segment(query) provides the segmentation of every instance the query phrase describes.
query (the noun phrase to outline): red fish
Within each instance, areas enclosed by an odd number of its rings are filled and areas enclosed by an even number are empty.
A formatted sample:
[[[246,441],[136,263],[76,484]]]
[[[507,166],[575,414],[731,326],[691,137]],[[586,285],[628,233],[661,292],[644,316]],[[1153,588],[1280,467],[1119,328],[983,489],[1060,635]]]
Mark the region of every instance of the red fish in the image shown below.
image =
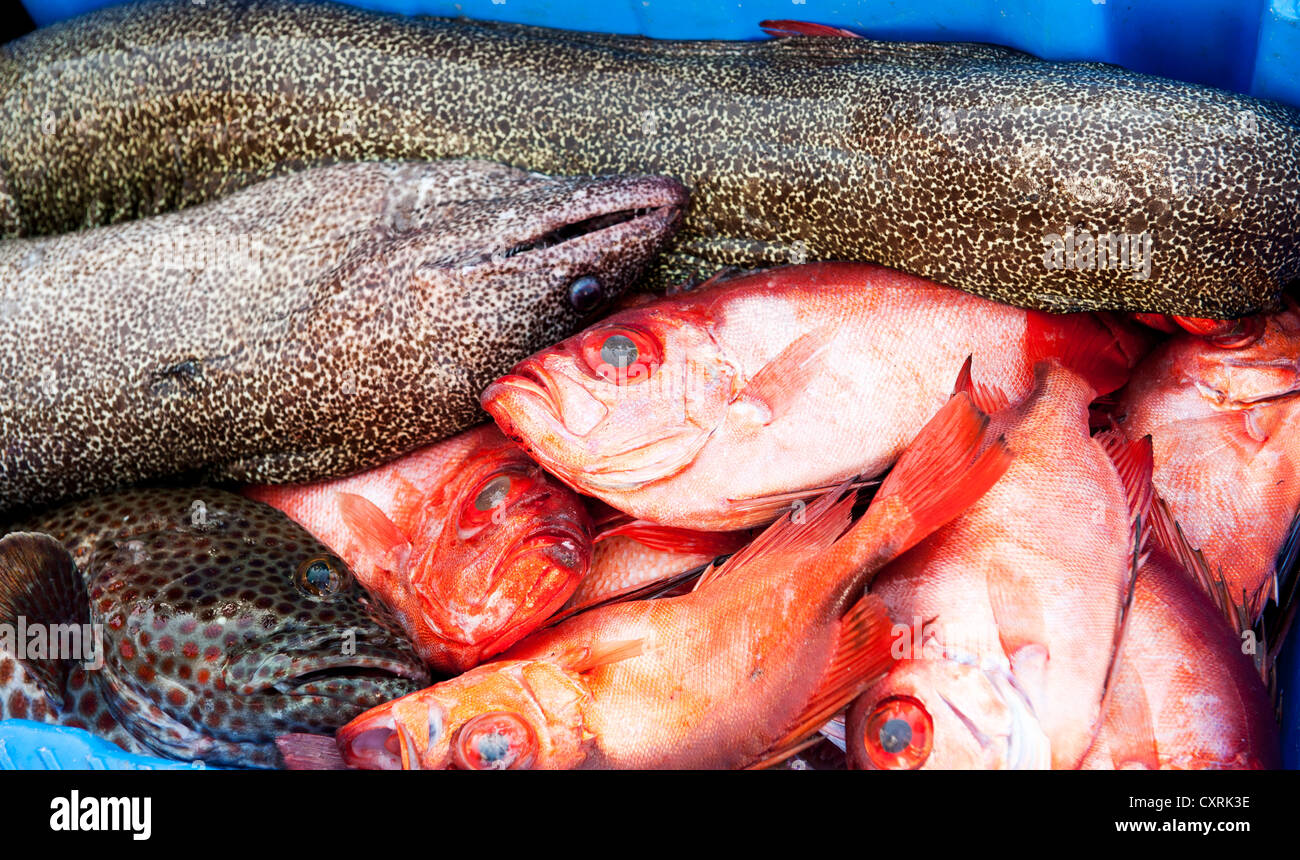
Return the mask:
[[[1215,769],[1279,768],[1280,764],[1278,728],[1267,691],[1244,644],[1196,580],[1160,546],[1154,546],[1141,567],[1098,737],[1083,764],[1084,768]]]
[[[973,353],[981,384],[995,385],[1017,399],[1031,387],[1034,360],[1059,355],[1086,341],[1105,357],[1093,364],[1097,391],[1117,389],[1146,347],[1147,334],[1109,317],[1090,314],[1053,315],[1007,306],[871,264],[825,263],[776,269],[734,277],[614,314],[574,337],[529,358],[484,390],[483,405],[505,431],[559,479],[632,515],[666,525],[705,530],[739,529],[770,521],[793,502],[854,475],[883,473],[947,397],[963,361]]]
[[[1287,310],[1264,318],[1263,334],[1248,346],[1226,350],[1188,333],[1165,342],[1135,369],[1131,382],[1121,393],[1115,410],[1121,431],[1131,440],[1150,434],[1154,449],[1154,485],[1193,546],[1202,550],[1213,574],[1222,578],[1252,624],[1275,589],[1275,577],[1293,562],[1300,505],[1300,312],[1293,302]]]
[[[900,460],[859,522],[849,525],[853,494],[833,490],[796,517],[787,515],[724,565],[707,573],[689,595],[656,600],[624,602],[587,612],[530,637],[498,660],[362,715],[337,734],[337,751],[350,766],[385,768],[743,767],[771,762],[792,750],[890,665],[889,621],[876,597],[861,591],[873,572],[976,500],[1006,470],[1007,454],[1000,444],[985,445],[986,419],[962,393],[943,407]],[[321,742],[290,735],[279,742],[288,762],[302,765],[319,757]]]
[[[849,713],[849,753],[854,765],[881,768],[1074,768],[1082,761],[1094,736],[1127,586],[1132,579],[1134,520],[1150,504],[1150,446],[1089,437],[1089,406],[1097,390],[1083,377],[1050,361],[1038,366],[1036,385],[1027,397],[992,414],[993,429],[1003,433],[1015,460],[1002,480],[974,506],[880,573],[872,586],[898,622],[914,631],[896,655],[902,658],[889,675],[866,692]],[[1008,399],[996,391],[977,395],[989,408]]]
[[[505,649],[532,631],[563,605],[590,568],[592,528],[582,500],[542,470],[489,423],[353,477],[312,484],[250,487],[245,494],[277,507],[314,534],[351,566],[360,582],[393,609],[423,658],[433,667],[449,673],[460,672]]]

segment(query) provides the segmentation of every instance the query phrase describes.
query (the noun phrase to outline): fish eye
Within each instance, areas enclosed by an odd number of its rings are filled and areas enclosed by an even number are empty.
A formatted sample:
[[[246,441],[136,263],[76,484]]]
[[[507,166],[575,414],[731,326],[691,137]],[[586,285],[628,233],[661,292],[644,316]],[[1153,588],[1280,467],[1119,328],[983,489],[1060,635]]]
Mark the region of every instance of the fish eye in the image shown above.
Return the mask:
[[[512,479],[506,475],[500,475],[487,483],[477,494],[474,501],[474,506],[477,511],[482,512],[490,511],[502,504],[509,493]]]
[[[482,481],[469,491],[462,508],[458,524],[460,539],[468,539],[489,523],[525,492],[534,482],[531,476],[515,468],[507,472],[499,471]]]
[[[601,346],[600,351],[602,361],[616,368],[623,369],[635,363],[639,357],[639,353],[635,343],[625,335],[615,334],[605,339]]]
[[[582,339],[581,352],[591,371],[604,379],[621,384],[639,382],[649,377],[662,362],[662,356],[657,339],[641,329],[628,326],[617,326],[589,331]]]
[[[930,716],[922,703],[912,697],[898,696],[885,699],[878,703],[865,723],[861,742],[873,766],[879,769],[915,769],[924,764],[931,752],[933,743],[933,724]]]
[[[295,585],[305,594],[315,597],[326,597],[346,591],[351,583],[351,577],[340,561],[331,557],[317,556],[300,565],[295,575]]]
[[[592,276],[584,276],[576,279],[569,284],[568,291],[568,299],[572,308],[580,314],[585,314],[595,309],[600,303],[603,297],[603,289],[598,279]]]
[[[460,729],[453,747],[456,766],[463,769],[483,770],[527,769],[534,763],[538,747],[537,737],[531,726],[518,715],[510,712],[488,712],[471,719]]]

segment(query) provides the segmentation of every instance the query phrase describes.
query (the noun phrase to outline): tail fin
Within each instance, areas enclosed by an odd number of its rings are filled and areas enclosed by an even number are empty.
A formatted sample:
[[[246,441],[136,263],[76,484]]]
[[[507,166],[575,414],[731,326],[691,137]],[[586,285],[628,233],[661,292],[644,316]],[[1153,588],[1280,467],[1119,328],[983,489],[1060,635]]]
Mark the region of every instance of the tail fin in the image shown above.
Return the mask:
[[[954,395],[921,431],[901,457],[880,488],[862,522],[871,521],[873,510],[882,511],[888,508],[905,510],[906,516],[893,531],[891,546],[897,545],[893,555],[900,554],[963,512],[980,498],[1002,475],[1011,463],[1011,455],[1000,438],[978,456],[974,455],[984,446],[989,416],[976,408],[966,393]],[[860,524],[853,530],[860,533],[871,527]]]

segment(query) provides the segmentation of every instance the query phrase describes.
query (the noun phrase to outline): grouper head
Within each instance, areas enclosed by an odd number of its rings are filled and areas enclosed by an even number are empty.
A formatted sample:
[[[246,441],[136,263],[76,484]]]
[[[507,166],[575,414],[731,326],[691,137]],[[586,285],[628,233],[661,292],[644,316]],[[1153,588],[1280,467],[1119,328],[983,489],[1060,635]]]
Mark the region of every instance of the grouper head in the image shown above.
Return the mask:
[[[272,507],[228,492],[205,488],[124,491],[65,506],[33,526],[63,542],[85,579],[90,619],[102,636],[102,665],[88,672],[97,700],[142,747],[168,757],[244,767],[275,767],[279,760],[272,739],[292,726],[327,734],[360,712],[424,686],[428,672],[394,618],[356,582],[347,566],[304,530]],[[34,578],[54,576],[54,566],[31,572]]]

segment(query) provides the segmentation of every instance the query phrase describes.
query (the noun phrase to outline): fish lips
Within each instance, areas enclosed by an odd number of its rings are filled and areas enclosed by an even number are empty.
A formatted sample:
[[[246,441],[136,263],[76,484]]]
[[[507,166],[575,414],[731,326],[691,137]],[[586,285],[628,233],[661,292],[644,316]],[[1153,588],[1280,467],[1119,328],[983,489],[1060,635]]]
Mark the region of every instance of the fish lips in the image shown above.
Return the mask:
[[[280,649],[273,643],[245,653],[226,665],[224,675],[226,686],[238,695],[276,694],[291,697],[317,696],[353,699],[359,694],[389,692],[395,688],[424,686],[430,680],[427,670],[414,655],[389,647],[383,643],[370,643],[363,639],[365,631],[356,631],[358,641],[350,644],[345,636],[351,631],[339,630],[330,638],[334,641],[303,649]]]

